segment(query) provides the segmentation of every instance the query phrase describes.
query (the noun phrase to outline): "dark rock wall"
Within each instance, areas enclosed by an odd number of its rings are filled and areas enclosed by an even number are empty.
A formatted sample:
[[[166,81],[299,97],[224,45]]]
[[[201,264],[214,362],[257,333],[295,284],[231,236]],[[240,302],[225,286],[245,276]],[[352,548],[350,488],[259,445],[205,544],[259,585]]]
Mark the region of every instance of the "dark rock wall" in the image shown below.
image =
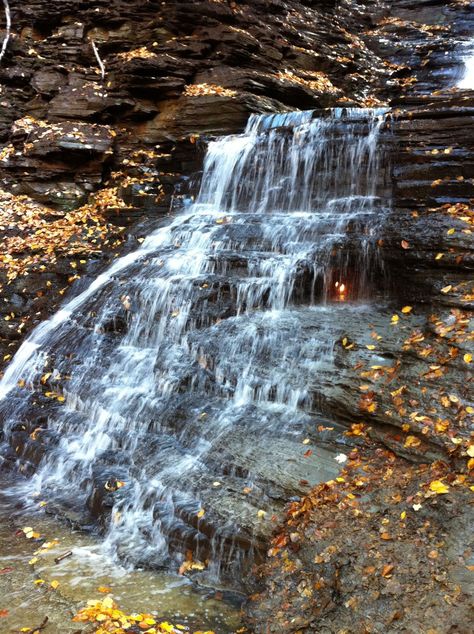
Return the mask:
[[[11,2],[13,34],[0,70],[1,91],[0,139],[24,155],[23,138],[15,133],[14,121],[26,116],[49,122],[81,121],[86,137],[85,147],[71,151],[58,141],[49,148],[49,160],[39,162],[36,148],[20,159],[13,153],[0,162],[0,183],[18,193],[25,193],[54,205],[66,198],[75,200],[101,184],[112,168],[123,167],[123,159],[139,146],[155,149],[157,144],[192,134],[231,132],[242,128],[250,112],[328,106],[337,103],[363,102],[377,85],[379,79],[392,73],[359,36],[380,13],[380,2],[306,2],[288,1],[216,2],[210,1],[176,2],[130,1],[55,2],[53,10],[49,1]],[[99,135],[108,133],[108,125],[117,132],[112,155],[106,154],[88,126],[94,125]],[[106,68],[103,80],[92,42]],[[208,88],[189,93],[185,86],[205,84]]]

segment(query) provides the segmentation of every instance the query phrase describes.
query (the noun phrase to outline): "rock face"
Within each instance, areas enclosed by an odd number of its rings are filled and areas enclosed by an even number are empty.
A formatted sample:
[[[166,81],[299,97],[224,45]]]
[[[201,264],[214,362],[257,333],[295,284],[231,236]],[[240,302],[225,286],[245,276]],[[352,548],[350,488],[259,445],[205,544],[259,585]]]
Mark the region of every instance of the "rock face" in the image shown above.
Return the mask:
[[[378,79],[392,73],[358,36],[377,16],[380,10],[375,2],[344,2],[336,7],[331,0],[315,3],[293,2],[144,2],[136,0],[126,2],[56,3],[52,13],[47,2],[18,3],[12,7],[13,35],[0,69],[1,93],[0,137],[4,142],[15,141],[15,120],[27,116],[36,118],[41,124],[66,121],[84,122],[116,130],[112,160],[97,150],[76,155],[74,182],[82,195],[101,184],[95,174],[107,178],[107,167],[123,168],[123,157],[137,147],[154,149],[157,143],[203,133],[225,133],[241,130],[250,112],[318,107],[363,100],[377,85]],[[45,193],[44,187],[27,186],[36,179],[57,185],[59,176],[53,165],[34,163],[34,150],[19,166],[6,155],[0,163],[0,181],[4,186],[15,187],[15,193]],[[70,164],[69,148],[52,144],[58,170]],[[52,204],[59,203],[57,191],[45,192]],[[93,46],[106,68],[103,80]]]

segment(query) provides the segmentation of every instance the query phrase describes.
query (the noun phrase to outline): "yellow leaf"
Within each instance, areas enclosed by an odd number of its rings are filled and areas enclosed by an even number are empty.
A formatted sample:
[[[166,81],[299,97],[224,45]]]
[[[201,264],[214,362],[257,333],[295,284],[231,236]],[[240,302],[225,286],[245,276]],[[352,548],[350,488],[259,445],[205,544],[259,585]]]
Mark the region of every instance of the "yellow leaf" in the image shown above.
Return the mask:
[[[402,313],[407,314],[411,312],[413,308],[414,307],[408,306],[404,306],[401,310]]]
[[[394,324],[398,323],[399,319],[399,316],[396,314],[394,314],[391,319],[392,324]]]
[[[467,450],[467,455],[472,458],[474,458],[474,445],[469,445],[469,446]]]
[[[444,494],[449,492],[449,486],[445,484],[441,481],[439,480],[435,480],[430,483],[430,490],[438,494]]]
[[[472,354],[468,353],[466,353],[465,355],[464,353],[463,359],[465,363],[470,364],[472,360]]]
[[[366,344],[366,348],[369,350],[373,350],[375,349],[375,345],[371,344],[367,345]]]
[[[98,589],[99,592],[108,594],[107,593],[111,592],[111,588],[109,587],[103,586],[99,586]]]
[[[406,515],[406,511],[404,511],[400,514],[400,518],[403,520],[405,519],[407,514]]]
[[[404,446],[408,448],[411,447],[418,447],[421,443],[420,438],[419,440],[416,436],[410,435],[406,438],[405,444]]]
[[[439,259],[443,258],[444,254],[443,253],[439,253],[435,256],[435,260],[441,260]]]
[[[201,508],[197,514],[198,519],[199,518],[202,518],[204,516],[205,512],[205,510]]]
[[[33,565],[39,561],[38,557],[33,557],[28,563],[31,565]]]
[[[160,629],[165,632],[169,633],[173,633],[174,631],[174,626],[167,622],[163,622],[159,624]]]
[[[56,580],[52,580],[50,584],[53,589],[57,589],[59,585],[59,582]]]
[[[447,285],[441,289],[441,292],[445,294],[448,293],[453,288],[452,285]]]
[[[266,517],[266,512],[263,510],[258,510],[257,514],[258,518],[263,519]]]
[[[41,585],[45,583],[46,582],[42,579],[36,579],[35,581],[34,579],[34,584],[37,585]]]
[[[31,531],[25,534],[27,539],[37,539],[40,537],[40,533],[33,531]]]
[[[448,235],[451,235],[455,233],[455,229],[454,228],[450,228],[447,232]]]

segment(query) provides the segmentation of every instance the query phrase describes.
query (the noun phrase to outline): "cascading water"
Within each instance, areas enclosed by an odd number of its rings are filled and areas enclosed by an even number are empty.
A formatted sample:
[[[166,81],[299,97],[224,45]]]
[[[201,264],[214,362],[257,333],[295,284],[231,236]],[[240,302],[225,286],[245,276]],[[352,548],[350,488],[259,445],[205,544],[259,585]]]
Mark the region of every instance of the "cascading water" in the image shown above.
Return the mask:
[[[464,90],[474,90],[474,38],[465,44],[465,50],[463,56],[462,54],[463,66],[462,75],[457,84],[457,88]]]
[[[121,258],[85,291],[37,329],[21,347],[0,384],[0,416],[5,429],[4,463],[13,460],[28,472],[34,462],[40,464],[21,489],[25,495],[37,492],[58,504],[99,514],[113,505],[104,544],[130,563],[162,564],[191,547],[199,559],[209,559],[216,575],[223,560],[236,562],[251,555],[253,546],[252,521],[256,509],[242,497],[238,513],[240,526],[235,526],[229,507],[237,492],[256,486],[261,509],[273,494],[266,489],[260,461],[268,438],[285,443],[310,420],[315,407],[307,379],[332,358],[333,341],[318,325],[318,311],[336,311],[330,300],[362,298],[369,293],[377,232],[385,212],[384,166],[379,134],[385,118],[383,110],[335,109],[315,118],[313,111],[251,117],[244,133],[211,141],[206,157],[200,193],[191,208],[149,236],[138,251]],[[19,455],[12,452],[20,426],[26,424],[31,436]],[[274,472],[271,487],[278,488],[279,474]]]

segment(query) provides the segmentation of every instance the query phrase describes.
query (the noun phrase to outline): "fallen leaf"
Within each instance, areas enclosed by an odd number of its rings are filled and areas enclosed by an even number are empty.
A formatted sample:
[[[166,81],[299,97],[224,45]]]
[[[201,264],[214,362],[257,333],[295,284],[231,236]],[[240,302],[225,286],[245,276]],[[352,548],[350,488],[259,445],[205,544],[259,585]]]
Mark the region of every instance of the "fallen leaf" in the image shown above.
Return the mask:
[[[449,492],[449,486],[445,484],[441,481],[440,480],[436,480],[431,482],[429,487],[431,491],[435,492],[437,494],[445,494]]]
[[[410,435],[406,438],[404,446],[408,448],[411,447],[417,447],[421,445],[421,440],[415,436],[411,435]]]

